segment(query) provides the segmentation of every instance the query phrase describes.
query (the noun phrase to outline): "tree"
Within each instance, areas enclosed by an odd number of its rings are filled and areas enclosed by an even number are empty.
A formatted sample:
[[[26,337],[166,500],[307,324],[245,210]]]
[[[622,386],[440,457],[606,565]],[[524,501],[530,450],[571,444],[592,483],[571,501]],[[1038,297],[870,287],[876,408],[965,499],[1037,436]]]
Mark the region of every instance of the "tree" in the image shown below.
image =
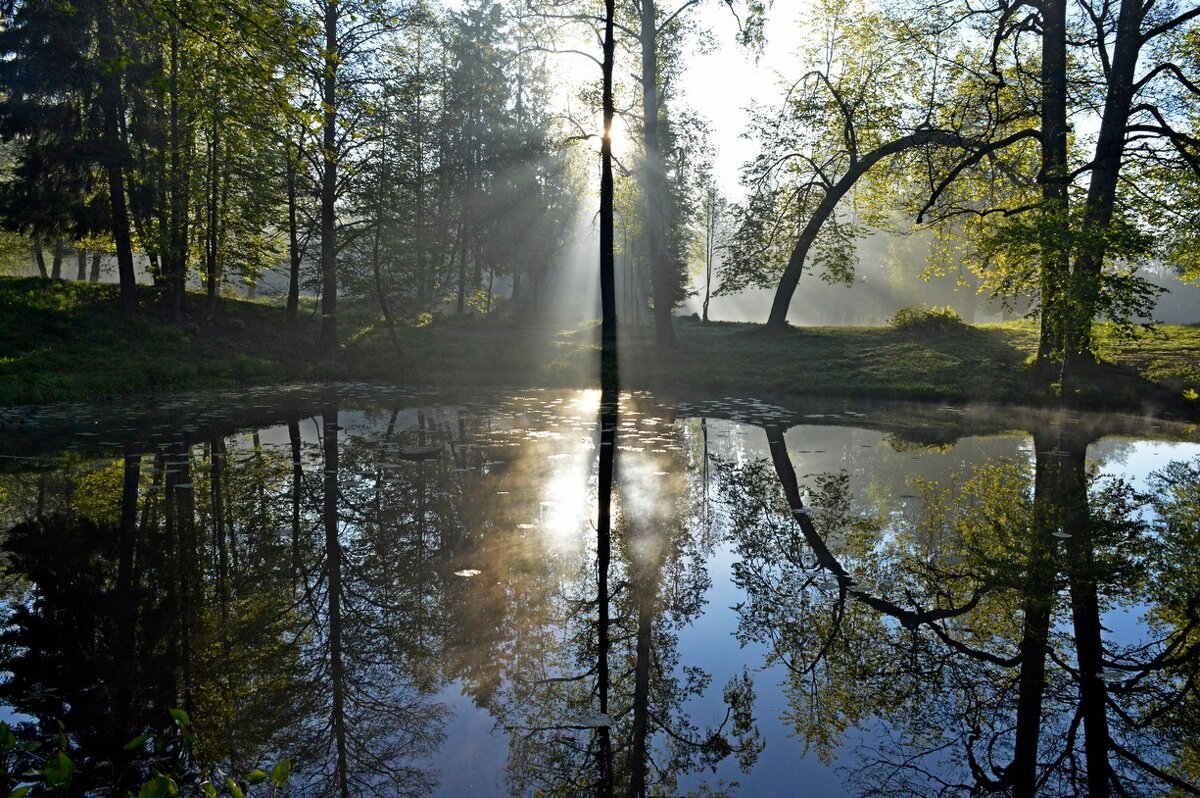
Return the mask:
[[[137,299],[126,191],[129,152],[121,132],[124,112],[122,53],[113,16],[128,13],[121,3],[86,2],[67,7],[41,2],[9,4],[0,46],[7,55],[0,76],[5,95],[2,113],[4,139],[21,141],[15,182],[6,188],[10,193],[4,212],[8,225],[31,231],[38,240],[49,233],[80,238],[101,228],[104,215],[116,249],[121,287],[121,307],[126,311],[136,310]],[[98,179],[97,169],[101,170],[106,180]]]

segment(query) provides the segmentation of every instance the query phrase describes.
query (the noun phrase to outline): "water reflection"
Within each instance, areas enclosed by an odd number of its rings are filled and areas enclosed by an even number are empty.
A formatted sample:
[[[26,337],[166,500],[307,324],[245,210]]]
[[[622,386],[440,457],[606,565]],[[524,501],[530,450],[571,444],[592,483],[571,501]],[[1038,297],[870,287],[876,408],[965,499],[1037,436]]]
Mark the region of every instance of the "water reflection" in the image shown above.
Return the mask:
[[[1105,428],[1042,417],[1023,421],[1030,434],[956,442],[967,421],[947,410],[950,426],[927,424],[909,409],[811,418],[726,399],[685,420],[645,395],[618,395],[606,392],[535,392],[460,405],[409,396],[320,396],[216,423],[166,423],[155,435],[52,441],[37,459],[6,460],[0,483],[6,557],[3,702],[26,724],[23,736],[49,739],[68,729],[80,789],[135,789],[152,770],[244,770],[285,755],[293,759],[297,795],[461,794],[468,764],[477,794],[773,794],[836,756],[848,769],[846,789],[863,795],[1100,795],[1194,793],[1200,774],[1196,693],[1200,615],[1200,460],[1181,462],[1129,481],[1102,475],[1086,457]],[[168,707],[185,707],[193,716],[198,744],[126,751],[125,741],[166,727]],[[483,744],[454,721],[466,712],[490,719],[472,734],[504,739],[506,762],[471,755]],[[976,426],[999,433],[1012,422],[1002,417]]]
[[[852,509],[845,473],[813,479],[814,507],[806,506],[779,426],[766,426],[772,474],[764,463],[722,464],[738,553],[737,580],[749,599],[740,609],[742,636],[766,642],[788,669],[789,717],[799,736],[828,753],[844,731],[874,715],[885,722],[887,734],[856,776],[862,794],[959,795],[999,792],[1015,795],[1124,795],[1196,788],[1196,698],[1200,573],[1180,574],[1184,547],[1198,542],[1195,508],[1200,489],[1196,465],[1175,464],[1152,479],[1152,493],[1138,493],[1121,480],[1095,481],[1084,458],[1091,436],[1071,424],[1033,426],[1034,466],[1012,460],[977,465],[941,484],[925,482],[922,513],[902,520]],[[1106,640],[1101,609],[1143,603],[1150,623],[1137,641]],[[1167,596],[1155,587],[1167,580],[1180,592]]]

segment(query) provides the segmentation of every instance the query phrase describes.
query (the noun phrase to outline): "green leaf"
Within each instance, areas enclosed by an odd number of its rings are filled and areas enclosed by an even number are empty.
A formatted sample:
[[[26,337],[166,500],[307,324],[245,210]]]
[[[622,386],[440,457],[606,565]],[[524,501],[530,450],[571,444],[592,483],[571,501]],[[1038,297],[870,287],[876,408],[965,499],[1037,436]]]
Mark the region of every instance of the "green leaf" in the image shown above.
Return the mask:
[[[150,739],[150,735],[143,734],[135,737],[128,742],[123,747],[123,751],[133,751],[142,748],[148,739]]]
[[[213,784],[211,781],[206,780],[199,785],[201,790],[207,798],[217,798],[218,794],[217,788]]]
[[[290,780],[291,767],[290,760],[284,759],[276,763],[270,774],[270,783],[277,789],[281,788]]]
[[[187,712],[180,708],[172,708],[168,710],[171,717],[180,729],[186,731],[190,725],[190,718]]]
[[[50,789],[63,789],[69,786],[75,770],[75,763],[61,750],[55,752],[47,761],[46,766],[40,773]]]
[[[231,777],[226,777],[226,785],[234,798],[244,798],[244,792]]]
[[[139,793],[139,798],[165,798],[178,794],[178,789],[174,781],[168,776],[161,774],[157,774],[149,781],[144,785]]]
[[[0,722],[0,753],[6,754],[15,748],[17,744],[16,736],[6,722]]]
[[[33,786],[23,786],[15,789],[9,793],[9,798],[24,798],[31,790]]]
[[[246,781],[251,785],[256,785],[266,780],[267,776],[263,770],[259,769],[256,769],[249,772],[246,776]]]

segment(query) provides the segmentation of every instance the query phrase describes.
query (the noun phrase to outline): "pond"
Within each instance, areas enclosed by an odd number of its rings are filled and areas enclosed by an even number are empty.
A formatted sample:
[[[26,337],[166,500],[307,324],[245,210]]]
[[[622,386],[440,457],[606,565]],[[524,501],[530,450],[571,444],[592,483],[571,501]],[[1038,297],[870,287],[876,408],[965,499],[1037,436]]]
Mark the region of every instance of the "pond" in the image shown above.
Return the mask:
[[[4,548],[3,718],[31,745],[41,757],[62,746],[74,765],[73,792],[134,791],[155,771],[195,780],[290,760],[292,795],[973,795],[990,789],[1017,795],[1187,794],[1200,777],[1200,433],[1173,421],[999,408],[821,402],[786,408],[734,397],[674,403],[637,391],[602,405],[599,390],[527,390],[458,396],[347,385],[196,395],[111,407],[62,406],[0,416],[0,506]],[[187,710],[186,736],[170,718],[173,708]]]

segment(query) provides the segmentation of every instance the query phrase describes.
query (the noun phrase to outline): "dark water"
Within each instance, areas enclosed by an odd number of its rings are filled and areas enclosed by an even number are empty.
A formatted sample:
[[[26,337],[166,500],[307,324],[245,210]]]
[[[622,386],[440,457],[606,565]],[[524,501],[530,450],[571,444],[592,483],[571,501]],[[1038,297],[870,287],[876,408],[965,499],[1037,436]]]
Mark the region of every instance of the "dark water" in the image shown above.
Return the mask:
[[[1200,778],[1200,435],[1171,422],[921,406],[827,404],[789,410],[732,398],[669,406],[646,394],[622,395],[617,413],[612,534],[600,541],[596,516],[601,437],[598,391],[529,391],[459,399],[349,385],[332,394],[305,387],[273,394],[189,396],[156,407],[58,408],[0,418],[0,500],[5,548],[4,715],[24,739],[52,741],[63,723],[79,792],[135,788],[154,770],[198,777],[291,759],[293,795],[691,794],[771,795],[1188,794]],[[195,742],[170,742],[168,708],[189,711]],[[606,590],[599,587],[599,547],[611,554]],[[123,744],[143,732],[155,739],[131,752]]]

